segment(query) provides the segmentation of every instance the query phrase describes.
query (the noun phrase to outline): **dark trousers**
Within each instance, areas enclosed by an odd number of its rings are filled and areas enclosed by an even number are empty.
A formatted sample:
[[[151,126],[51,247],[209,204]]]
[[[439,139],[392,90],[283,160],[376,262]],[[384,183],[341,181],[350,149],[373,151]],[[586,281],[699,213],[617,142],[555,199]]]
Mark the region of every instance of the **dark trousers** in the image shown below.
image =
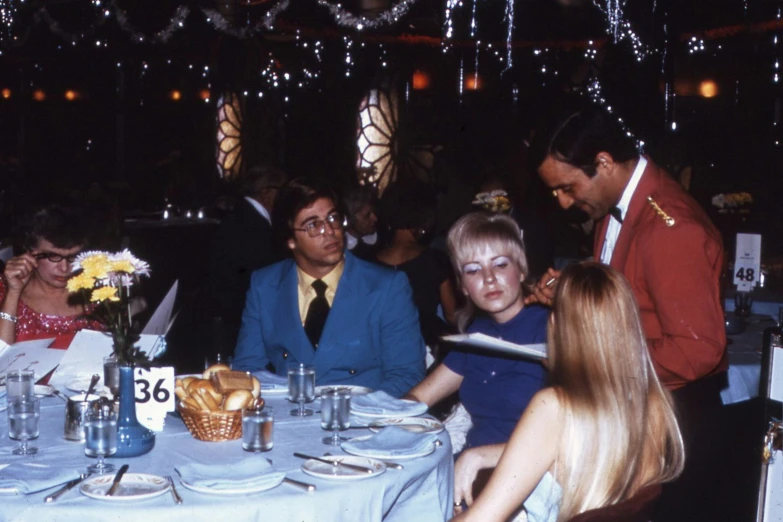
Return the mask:
[[[731,439],[723,418],[723,407],[719,393],[727,384],[726,373],[698,380],[672,392],[685,448],[685,466],[683,474],[676,480],[665,485],[658,507],[656,522],[703,521],[715,522],[731,520],[726,503],[732,500],[721,496],[722,485],[729,471],[725,465],[728,446],[727,441]]]

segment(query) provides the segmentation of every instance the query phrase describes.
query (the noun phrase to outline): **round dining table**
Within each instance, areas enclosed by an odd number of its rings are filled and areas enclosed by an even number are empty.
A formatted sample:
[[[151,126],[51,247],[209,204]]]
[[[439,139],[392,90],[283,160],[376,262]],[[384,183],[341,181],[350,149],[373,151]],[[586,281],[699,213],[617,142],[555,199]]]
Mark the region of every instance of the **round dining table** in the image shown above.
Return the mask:
[[[304,460],[293,456],[294,452],[322,456],[327,452],[337,455],[345,454],[340,448],[323,444],[321,439],[329,433],[321,429],[319,415],[301,418],[289,415],[293,406],[283,397],[266,397],[267,404],[275,410],[274,448],[258,455],[243,451],[241,441],[205,442],[194,439],[177,415],[169,414],[162,432],[157,433],[155,446],[150,453],[138,457],[106,460],[118,467],[129,463],[128,473],[144,473],[172,477],[183,503],[178,505],[169,492],[154,498],[126,501],[97,500],[83,495],[77,486],[54,502],[45,503],[44,498],[58,489],[54,488],[31,494],[0,495],[0,521],[142,521],[189,522],[244,521],[259,520],[280,522],[339,521],[391,521],[412,522],[443,521],[451,518],[453,506],[453,461],[450,440],[446,431],[441,432],[432,454],[408,460],[391,459],[403,465],[401,470],[389,468],[383,473],[360,480],[336,480],[310,476],[301,470]],[[224,495],[201,493],[185,488],[180,482],[175,468],[187,463],[218,464],[229,467],[246,458],[268,458],[276,471],[284,471],[287,478],[315,485],[315,491],[308,492],[284,482],[272,489],[255,493]],[[82,472],[96,460],[85,456],[83,443],[66,441],[63,437],[65,402],[56,397],[46,397],[41,401],[40,436],[30,444],[38,447],[38,454],[30,456],[15,456],[10,452],[19,442],[8,439],[8,420],[4,411],[0,416],[0,465],[22,461]],[[352,429],[342,433],[352,437],[372,434],[368,429]],[[317,402],[309,406],[319,410]]]

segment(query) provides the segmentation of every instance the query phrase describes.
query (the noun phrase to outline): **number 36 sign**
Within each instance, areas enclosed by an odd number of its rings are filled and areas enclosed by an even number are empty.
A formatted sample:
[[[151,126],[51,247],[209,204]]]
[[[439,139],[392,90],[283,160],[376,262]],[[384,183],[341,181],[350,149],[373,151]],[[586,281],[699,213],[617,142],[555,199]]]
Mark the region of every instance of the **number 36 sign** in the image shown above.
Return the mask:
[[[175,407],[174,390],[175,386],[174,367],[154,367],[149,369],[137,368],[134,371],[135,389],[135,398],[137,406],[137,410],[143,405],[145,410],[152,409],[157,410],[165,416],[165,412],[174,411]]]

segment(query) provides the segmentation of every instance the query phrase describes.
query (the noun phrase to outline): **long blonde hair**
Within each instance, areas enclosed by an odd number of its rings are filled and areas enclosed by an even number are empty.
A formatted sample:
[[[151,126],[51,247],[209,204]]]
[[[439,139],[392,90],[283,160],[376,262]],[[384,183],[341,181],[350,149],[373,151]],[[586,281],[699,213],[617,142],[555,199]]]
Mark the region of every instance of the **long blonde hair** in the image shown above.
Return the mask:
[[[447,241],[448,252],[453,268],[459,281],[462,277],[462,266],[469,261],[470,257],[490,246],[507,254],[525,277],[528,273],[528,264],[520,229],[516,222],[508,216],[501,214],[494,214],[483,212],[473,212],[463,216],[454,223],[448,232]],[[465,306],[456,312],[457,327],[462,333],[473,319],[475,312],[473,303],[468,299]]]
[[[558,454],[557,477],[564,490],[559,520],[566,520],[584,511],[613,504],[629,498],[646,485],[670,481],[681,473],[684,462],[684,448],[669,394],[661,385],[652,366],[636,303],[630,287],[622,275],[606,265],[590,262],[570,266],[561,273],[554,303],[553,324],[549,331],[549,359],[550,381],[557,391],[564,412],[565,426]]]

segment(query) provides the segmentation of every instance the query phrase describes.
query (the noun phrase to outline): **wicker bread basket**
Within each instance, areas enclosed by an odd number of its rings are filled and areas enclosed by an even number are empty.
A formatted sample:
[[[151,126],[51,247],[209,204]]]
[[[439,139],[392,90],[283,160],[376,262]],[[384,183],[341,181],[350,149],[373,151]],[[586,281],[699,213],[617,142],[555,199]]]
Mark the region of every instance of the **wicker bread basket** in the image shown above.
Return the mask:
[[[177,408],[186,426],[195,439],[204,441],[215,442],[240,439],[242,435],[242,411],[209,411],[197,410],[186,407],[179,403]]]

